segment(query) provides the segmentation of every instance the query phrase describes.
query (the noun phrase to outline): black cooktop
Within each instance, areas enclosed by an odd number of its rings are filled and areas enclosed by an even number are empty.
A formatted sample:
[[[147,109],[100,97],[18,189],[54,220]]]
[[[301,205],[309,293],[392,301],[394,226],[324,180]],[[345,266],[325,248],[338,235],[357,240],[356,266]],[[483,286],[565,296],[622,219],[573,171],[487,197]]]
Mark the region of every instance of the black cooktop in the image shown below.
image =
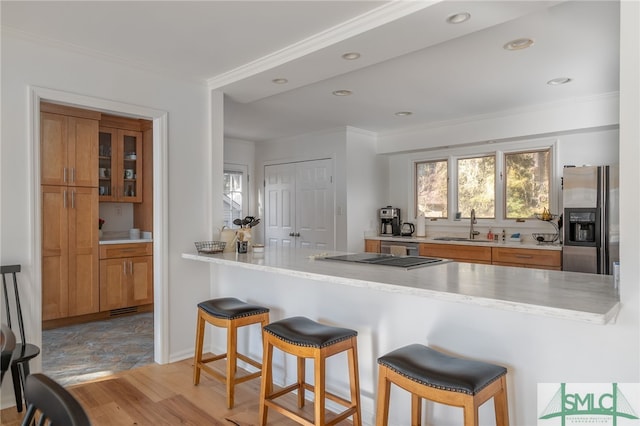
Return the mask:
[[[324,260],[330,260],[351,262],[378,265],[391,266],[409,269],[436,264],[444,262],[446,259],[417,256],[395,256],[388,254],[366,253],[360,253],[356,254],[352,254],[323,257]]]

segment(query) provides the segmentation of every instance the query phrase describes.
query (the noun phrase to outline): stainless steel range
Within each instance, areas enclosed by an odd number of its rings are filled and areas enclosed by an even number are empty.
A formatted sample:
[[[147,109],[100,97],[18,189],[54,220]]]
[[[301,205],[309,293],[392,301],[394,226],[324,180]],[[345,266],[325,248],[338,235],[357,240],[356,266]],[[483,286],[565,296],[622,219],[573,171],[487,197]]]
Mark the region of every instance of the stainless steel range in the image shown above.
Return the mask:
[[[359,253],[357,254],[353,254],[330,256],[322,258],[324,260],[328,260],[350,262],[366,264],[389,266],[397,267],[407,269],[411,269],[443,263],[449,261],[446,259],[417,256],[393,256],[389,254],[367,253]]]

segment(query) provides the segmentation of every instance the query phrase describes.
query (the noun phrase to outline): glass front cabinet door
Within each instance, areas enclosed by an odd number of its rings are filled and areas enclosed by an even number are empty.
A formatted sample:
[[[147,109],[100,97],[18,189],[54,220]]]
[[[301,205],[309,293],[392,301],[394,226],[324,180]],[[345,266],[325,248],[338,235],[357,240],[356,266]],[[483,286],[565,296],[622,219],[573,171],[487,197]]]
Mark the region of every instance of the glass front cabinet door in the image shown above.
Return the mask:
[[[101,127],[99,135],[99,189],[100,201],[125,202],[142,202],[142,133],[137,131]]]

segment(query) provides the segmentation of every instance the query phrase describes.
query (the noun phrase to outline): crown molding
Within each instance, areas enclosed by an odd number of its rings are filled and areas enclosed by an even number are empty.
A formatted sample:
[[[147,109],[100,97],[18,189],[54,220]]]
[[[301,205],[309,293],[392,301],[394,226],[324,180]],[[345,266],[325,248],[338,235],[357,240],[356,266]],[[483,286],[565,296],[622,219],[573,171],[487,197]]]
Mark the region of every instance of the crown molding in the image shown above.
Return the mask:
[[[370,11],[320,32],[314,35],[224,73],[218,75],[207,80],[207,84],[211,90],[217,89],[271,69],[355,36],[423,9],[441,1],[406,1],[394,0]]]

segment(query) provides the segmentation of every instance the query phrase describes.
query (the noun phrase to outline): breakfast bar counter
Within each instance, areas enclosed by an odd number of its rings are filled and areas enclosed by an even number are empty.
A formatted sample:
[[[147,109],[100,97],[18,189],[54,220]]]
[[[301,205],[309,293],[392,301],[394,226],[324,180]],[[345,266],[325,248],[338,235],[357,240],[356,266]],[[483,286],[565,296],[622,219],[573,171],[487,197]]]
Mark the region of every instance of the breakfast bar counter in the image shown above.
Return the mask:
[[[455,262],[448,262],[407,270],[395,267],[326,260],[320,258],[344,253],[302,249],[280,250],[266,247],[263,253],[182,254],[182,259],[197,268],[209,265],[209,283],[191,282],[183,285],[207,287],[210,297],[234,297],[270,308],[271,321],[301,315],[325,324],[357,330],[363,425],[375,425],[375,399],[377,395],[377,359],[388,352],[413,343],[422,344],[455,356],[497,364],[507,368],[508,398],[510,424],[526,426],[540,424],[538,418],[548,401],[538,395],[538,383],[630,383],[639,381],[638,311],[630,300],[621,302],[610,276]],[[430,404],[424,412],[423,424],[462,425],[462,409]],[[406,392],[392,393],[389,425],[410,425],[410,398]],[[327,369],[329,390],[347,398],[349,388],[346,362],[337,361]],[[262,356],[261,331],[257,326],[238,336],[239,350],[258,360]],[[296,379],[296,359],[277,357],[274,378],[279,387]],[[479,408],[480,425],[495,424],[493,405],[490,401]],[[224,351],[224,333],[213,330],[214,342],[220,342],[219,350]]]
[[[388,292],[427,297],[439,300],[458,302],[552,317],[604,324],[614,321],[620,306],[611,276],[485,265],[456,262],[449,262],[407,270],[395,267],[324,260],[323,257],[336,254],[306,249],[284,250],[267,250],[266,253],[252,253],[244,254],[228,253],[212,255],[183,254],[183,258],[268,272],[356,287],[363,287]]]

